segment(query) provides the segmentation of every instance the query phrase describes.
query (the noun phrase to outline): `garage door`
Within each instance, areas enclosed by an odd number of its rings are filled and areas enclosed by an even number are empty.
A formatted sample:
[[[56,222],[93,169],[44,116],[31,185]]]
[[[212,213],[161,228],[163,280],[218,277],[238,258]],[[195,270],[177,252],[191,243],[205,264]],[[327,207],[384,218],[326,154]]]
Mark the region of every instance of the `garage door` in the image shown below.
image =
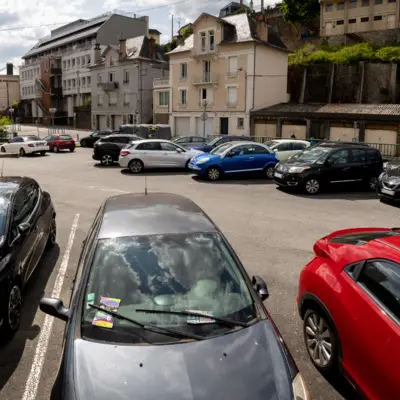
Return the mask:
[[[196,135],[201,136],[205,135],[205,137],[209,136],[214,135],[214,125],[213,118],[208,118],[205,122],[205,127],[203,122],[200,117],[196,117]]]
[[[186,136],[191,134],[190,129],[190,117],[175,117],[175,135],[178,136]]]
[[[264,123],[256,123],[255,126],[255,136],[258,137],[276,137],[276,124]]]
[[[357,141],[358,140],[359,136],[359,129],[350,128],[342,127],[331,127],[330,130],[330,138],[328,139],[335,141],[353,141],[354,137]]]
[[[377,148],[381,151],[382,155],[386,157],[391,156],[395,156],[396,154],[397,132],[390,130],[383,130],[365,129],[365,142],[372,144],[372,146]]]

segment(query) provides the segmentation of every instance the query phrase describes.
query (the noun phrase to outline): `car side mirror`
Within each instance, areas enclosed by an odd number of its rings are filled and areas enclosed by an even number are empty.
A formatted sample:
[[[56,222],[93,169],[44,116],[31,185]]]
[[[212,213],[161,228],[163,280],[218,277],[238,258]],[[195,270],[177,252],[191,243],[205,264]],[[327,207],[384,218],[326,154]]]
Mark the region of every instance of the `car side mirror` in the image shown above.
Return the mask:
[[[18,227],[18,231],[21,235],[26,233],[31,227],[31,223],[30,225],[28,222],[25,222],[21,223]]]
[[[274,149],[273,152],[276,153],[278,152],[278,149]]]
[[[261,277],[257,276],[253,276],[252,280],[252,284],[254,289],[260,297],[262,301],[266,300],[269,296],[269,293],[267,285],[263,279]]]
[[[53,298],[42,298],[40,302],[40,310],[45,313],[49,315],[67,322],[70,316],[70,313],[68,308],[64,307],[62,300]]]
[[[183,153],[183,150],[179,148],[177,148],[176,151],[178,153]]]

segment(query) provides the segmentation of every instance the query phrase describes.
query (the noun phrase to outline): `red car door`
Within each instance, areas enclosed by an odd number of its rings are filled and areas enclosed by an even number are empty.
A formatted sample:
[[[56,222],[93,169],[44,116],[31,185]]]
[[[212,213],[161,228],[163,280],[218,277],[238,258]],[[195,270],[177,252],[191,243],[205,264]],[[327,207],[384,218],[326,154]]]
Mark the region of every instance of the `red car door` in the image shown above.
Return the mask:
[[[400,398],[400,386],[398,360],[400,359],[400,265],[387,260],[369,260],[346,268],[342,273],[342,284],[340,290],[341,305],[336,314],[342,350],[342,364],[346,372],[354,383],[360,388],[369,399],[376,400],[396,399]]]

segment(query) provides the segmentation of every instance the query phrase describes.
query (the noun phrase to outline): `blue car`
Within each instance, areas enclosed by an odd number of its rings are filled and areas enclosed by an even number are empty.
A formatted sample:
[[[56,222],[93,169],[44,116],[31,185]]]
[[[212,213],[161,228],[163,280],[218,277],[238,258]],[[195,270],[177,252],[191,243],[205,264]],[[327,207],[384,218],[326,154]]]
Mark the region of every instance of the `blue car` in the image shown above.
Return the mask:
[[[202,154],[195,157],[189,162],[189,169],[199,176],[215,181],[219,179],[224,175],[230,175],[244,173],[263,172],[268,179],[273,179],[274,169],[278,161],[277,157],[267,146],[253,142],[230,142],[221,145],[214,149],[209,153]]]
[[[251,137],[247,136],[236,136],[223,135],[216,137],[206,144],[201,145],[197,146],[190,146],[187,148],[192,149],[199,150],[207,153],[212,151],[215,148],[225,143],[236,141],[253,141]]]

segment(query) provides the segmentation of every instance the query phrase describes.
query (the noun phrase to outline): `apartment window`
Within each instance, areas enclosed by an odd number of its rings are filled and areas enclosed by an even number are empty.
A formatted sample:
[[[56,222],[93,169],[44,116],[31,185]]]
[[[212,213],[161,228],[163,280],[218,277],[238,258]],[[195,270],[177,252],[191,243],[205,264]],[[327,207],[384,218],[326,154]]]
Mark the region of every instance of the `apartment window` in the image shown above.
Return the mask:
[[[76,86],[76,80],[74,79],[72,79],[72,87],[75,88]]]
[[[236,106],[237,102],[237,87],[228,87],[228,106]]]
[[[98,83],[102,83],[102,74],[98,74],[97,77],[97,81]]]
[[[378,15],[380,16],[374,16],[374,21],[381,21],[383,19],[382,15]]]
[[[83,67],[86,63],[86,57],[84,56],[81,57],[81,63]]]
[[[75,59],[72,59],[72,68],[76,67],[75,66]]]
[[[206,102],[206,105],[212,105],[213,95],[212,90],[210,89],[205,88],[201,88],[199,92],[200,96],[199,101],[201,106],[204,106],[204,102]]]
[[[187,63],[181,63],[180,66],[180,79],[183,80],[187,79]]]
[[[69,69],[71,66],[71,60],[69,60],[71,59],[67,60],[67,68]]]
[[[362,17],[361,19],[361,23],[369,22],[369,17]]]
[[[203,61],[203,74],[202,78],[203,82],[210,82],[211,80],[211,66],[210,61]]]
[[[208,32],[209,36],[209,50],[214,50],[215,43],[214,30],[211,30]]]
[[[383,4],[383,0],[375,0],[375,5],[379,5]]]
[[[77,66],[80,66],[80,60],[81,62],[80,57],[78,57],[77,59],[76,57],[76,62]]]
[[[228,75],[233,76],[237,75],[238,67],[237,68],[238,61],[237,57],[229,57],[228,60]]]
[[[84,76],[82,79],[82,86],[85,86],[86,84],[86,79]]]
[[[356,8],[357,6],[357,0],[351,0],[349,3],[349,8]]]
[[[357,20],[355,19],[357,18],[352,18],[354,19],[349,19],[348,22],[350,24],[355,24]]]
[[[205,52],[206,50],[206,34],[205,32],[201,32],[200,35],[200,40],[201,52]]]
[[[63,87],[65,90],[66,86],[66,80],[63,80]]]
[[[91,78],[89,75],[87,78],[87,85],[90,86],[91,84]]]
[[[164,107],[168,106],[168,102],[169,92],[159,92],[158,95],[158,106],[163,107]]]
[[[109,74],[109,82],[113,82],[114,80],[114,74],[115,73],[111,72]]]
[[[114,64],[114,61],[112,57],[110,57],[109,64],[111,66],[115,65]]]
[[[338,20],[337,22],[336,20],[336,25],[344,25],[344,20]]]
[[[124,70],[124,83],[128,83],[129,81],[129,72],[128,70]]]
[[[66,69],[66,61],[64,60],[62,64],[63,65],[63,69]]]
[[[182,105],[186,105],[187,103],[187,90],[185,89],[180,89],[180,104]]]
[[[112,105],[116,105],[117,103],[117,94],[115,93],[110,93],[109,96],[109,104]]]
[[[71,81],[72,80],[68,79],[68,89],[72,88],[71,87]]]
[[[341,2],[337,3],[337,7],[336,5],[337,10],[343,10],[344,8],[344,2]]]
[[[362,0],[361,5],[363,7],[369,6],[369,0]]]
[[[333,10],[333,5],[331,4],[327,4],[325,8],[325,11],[328,12],[332,12]]]
[[[102,106],[103,104],[103,97],[102,95],[98,95],[98,106]]]
[[[130,96],[129,93],[124,93],[124,104],[129,104],[130,100]]]
[[[244,129],[244,118],[238,118],[237,121],[237,128],[240,129]]]

